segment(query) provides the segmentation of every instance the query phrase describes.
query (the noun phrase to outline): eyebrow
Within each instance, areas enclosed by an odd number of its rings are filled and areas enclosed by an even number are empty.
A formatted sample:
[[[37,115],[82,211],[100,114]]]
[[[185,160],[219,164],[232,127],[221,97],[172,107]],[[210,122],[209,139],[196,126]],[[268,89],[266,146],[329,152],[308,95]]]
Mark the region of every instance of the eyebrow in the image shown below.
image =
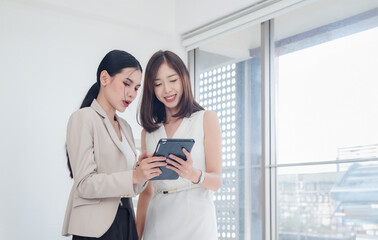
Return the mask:
[[[175,73],[173,74],[172,74],[166,77],[169,78],[177,75],[179,74]],[[160,80],[162,79],[157,78],[153,80],[156,81]]]
[[[132,83],[133,83],[135,82],[131,79],[127,77],[125,80],[127,80],[131,82]],[[138,87],[139,87],[142,85],[140,84],[135,85]]]

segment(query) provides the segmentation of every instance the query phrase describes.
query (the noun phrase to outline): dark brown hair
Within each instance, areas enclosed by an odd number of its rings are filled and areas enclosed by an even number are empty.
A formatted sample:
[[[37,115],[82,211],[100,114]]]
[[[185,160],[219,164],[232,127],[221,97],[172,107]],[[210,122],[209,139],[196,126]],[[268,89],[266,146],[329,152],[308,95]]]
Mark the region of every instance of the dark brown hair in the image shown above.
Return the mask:
[[[143,88],[143,92],[140,110],[140,123],[147,132],[152,132],[159,128],[159,124],[166,122],[166,113],[164,104],[158,100],[154,92],[154,79],[156,79],[157,73],[161,65],[165,63],[175,71],[181,79],[183,88],[183,93],[178,105],[179,111],[172,117],[189,117],[191,114],[200,110],[204,110],[204,108],[195,101],[192,91],[190,81],[189,72],[184,63],[178,55],[170,51],[162,51],[160,50],[151,56],[146,68]]]

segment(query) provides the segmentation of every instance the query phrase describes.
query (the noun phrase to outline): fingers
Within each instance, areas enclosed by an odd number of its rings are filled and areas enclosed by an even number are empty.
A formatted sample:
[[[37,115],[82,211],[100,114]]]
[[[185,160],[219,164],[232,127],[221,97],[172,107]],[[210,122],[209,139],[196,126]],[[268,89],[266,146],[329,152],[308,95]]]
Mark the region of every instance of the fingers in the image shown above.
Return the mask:
[[[178,163],[178,162],[173,160],[167,159],[166,162],[171,165],[178,169],[180,169],[182,165],[183,164]],[[172,166],[167,165],[167,168]]]
[[[165,166],[167,165],[165,157],[151,157],[153,158],[149,158],[140,163],[140,167],[145,170],[152,169],[152,168],[156,168],[160,167]]]
[[[191,156],[189,152],[184,148],[182,148],[182,150],[185,155],[187,159],[191,158]]]
[[[165,161],[169,164],[165,167],[172,170],[176,172],[180,176],[184,178],[189,178],[193,168],[192,167],[193,162],[190,154],[187,150],[183,148],[182,150],[185,155],[187,160],[183,160],[183,159],[177,156],[171,154],[167,160]]]
[[[147,163],[151,163],[160,161],[164,161],[165,163],[166,158],[164,157],[150,157],[147,159],[146,160]]]
[[[166,158],[164,157],[152,157],[152,155],[149,155],[149,157],[142,160],[144,161],[138,161],[138,165],[137,163],[138,167],[140,165],[144,165],[148,164],[146,165],[156,162],[165,162]]]
[[[153,154],[147,154],[146,150],[145,149],[141,155],[140,155],[138,159],[139,159],[138,162],[140,162],[146,159],[151,158]]]
[[[149,164],[149,167],[152,168],[162,167],[167,165],[167,162],[165,161],[157,161],[159,162],[154,162]]]
[[[148,175],[156,175],[156,174],[159,175],[162,173],[161,169],[157,167],[158,168],[153,168],[148,171]],[[152,176],[148,176],[150,177]]]
[[[180,164],[183,165],[185,164],[185,160],[182,159],[172,154],[170,154],[169,157],[170,158],[173,160],[174,160]],[[168,158],[167,160],[169,160]]]
[[[152,168],[146,171],[145,172],[147,180],[151,180],[150,179],[158,176],[163,172],[159,169],[161,168],[156,167],[154,168]],[[166,165],[166,162],[162,163]]]
[[[182,176],[181,171],[181,170],[173,166],[169,165],[167,165],[166,168],[174,171],[180,176]]]
[[[136,178],[140,180],[137,182],[143,182],[149,180],[154,177],[159,176],[162,172],[159,167],[159,165],[162,166],[166,165],[166,162],[158,162],[151,164],[145,164],[143,161],[140,166],[135,170],[137,176],[139,176]],[[157,167],[154,167],[155,166]]]
[[[149,177],[148,176],[148,180],[149,180],[160,175],[161,174],[161,170],[160,172],[151,173]]]

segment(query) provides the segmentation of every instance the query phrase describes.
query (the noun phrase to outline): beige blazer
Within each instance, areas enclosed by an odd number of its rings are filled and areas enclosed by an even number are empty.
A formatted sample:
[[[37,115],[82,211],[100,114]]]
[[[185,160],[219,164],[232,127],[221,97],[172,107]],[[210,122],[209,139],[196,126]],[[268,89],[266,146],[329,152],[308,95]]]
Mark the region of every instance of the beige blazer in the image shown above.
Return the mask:
[[[89,107],[83,108],[73,113],[69,120],[67,130],[67,149],[74,178],[74,183],[69,197],[63,226],[62,235],[67,236],[72,234],[77,235],[97,238],[103,235],[110,227],[115,217],[119,204],[121,195],[135,196],[143,190],[143,184],[133,185],[132,171],[127,169],[127,162],[119,139],[105,112],[95,99]],[[134,140],[131,129],[127,122],[120,117],[116,116],[122,130],[135,155],[134,163],[136,161],[136,153]]]

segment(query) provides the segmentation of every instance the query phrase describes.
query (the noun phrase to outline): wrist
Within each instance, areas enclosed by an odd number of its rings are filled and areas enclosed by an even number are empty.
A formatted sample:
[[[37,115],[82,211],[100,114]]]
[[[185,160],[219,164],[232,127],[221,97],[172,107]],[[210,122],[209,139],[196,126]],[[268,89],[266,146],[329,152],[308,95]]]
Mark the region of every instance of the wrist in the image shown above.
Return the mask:
[[[195,184],[202,184],[204,182],[205,176],[205,171],[201,170],[197,170],[199,171],[199,177],[198,175],[195,181],[191,181]]]
[[[189,179],[193,182],[192,183],[196,184],[195,183],[199,182],[201,175],[201,171],[198,169],[193,169],[192,171],[192,175],[191,173],[192,177]]]

